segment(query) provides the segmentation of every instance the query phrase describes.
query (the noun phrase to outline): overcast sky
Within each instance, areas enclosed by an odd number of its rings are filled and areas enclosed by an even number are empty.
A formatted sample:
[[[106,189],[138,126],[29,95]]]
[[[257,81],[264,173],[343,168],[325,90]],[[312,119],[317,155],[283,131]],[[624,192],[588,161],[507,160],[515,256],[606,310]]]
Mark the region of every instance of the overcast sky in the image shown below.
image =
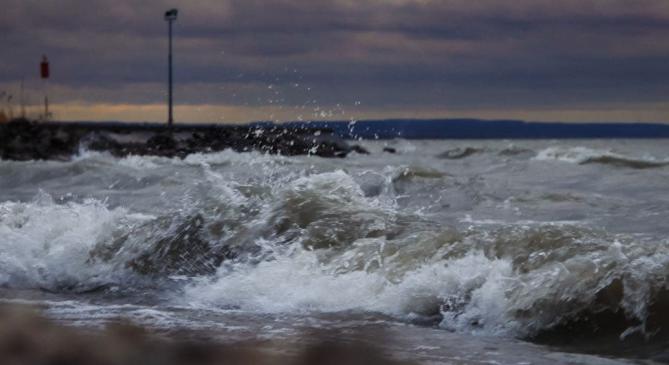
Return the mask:
[[[162,16],[165,10],[177,6],[180,15],[174,27],[176,121],[231,122],[255,120],[347,119],[414,117],[467,117],[578,121],[669,121],[669,1],[665,0],[312,0],[199,0],[195,1],[97,0],[0,0],[0,89],[17,94],[23,77],[30,102],[39,104],[42,86],[38,78],[38,66],[42,53],[50,57],[52,72],[49,88],[54,111],[58,119],[164,121],[167,71],[167,26]]]

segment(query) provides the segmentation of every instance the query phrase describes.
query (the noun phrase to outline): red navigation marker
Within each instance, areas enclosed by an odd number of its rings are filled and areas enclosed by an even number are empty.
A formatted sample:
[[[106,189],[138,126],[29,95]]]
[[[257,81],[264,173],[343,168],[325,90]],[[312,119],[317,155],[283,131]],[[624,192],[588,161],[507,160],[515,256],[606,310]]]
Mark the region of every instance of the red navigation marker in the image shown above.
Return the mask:
[[[46,56],[43,56],[42,63],[41,61],[40,68],[41,78],[44,79],[48,79],[50,75],[49,68],[49,64],[48,60]]]

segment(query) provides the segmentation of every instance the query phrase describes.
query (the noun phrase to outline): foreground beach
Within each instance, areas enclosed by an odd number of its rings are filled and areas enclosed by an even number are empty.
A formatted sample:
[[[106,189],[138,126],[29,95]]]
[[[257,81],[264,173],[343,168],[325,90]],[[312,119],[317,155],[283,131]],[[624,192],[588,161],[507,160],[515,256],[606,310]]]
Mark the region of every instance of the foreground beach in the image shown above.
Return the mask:
[[[494,338],[464,337],[437,330],[425,330],[417,327],[397,326],[370,323],[365,326],[353,325],[327,329],[294,323],[295,334],[270,337],[271,329],[259,329],[255,336],[234,339],[212,329],[172,329],[144,328],[120,316],[101,327],[76,327],[56,323],[39,315],[34,306],[25,301],[21,304],[0,306],[0,358],[7,364],[125,365],[130,364],[191,365],[248,364],[323,365],[333,364],[372,365],[451,364],[457,365],[494,363],[513,364],[566,364],[621,365],[629,362],[594,356],[552,351],[518,341],[502,341]]]
[[[0,309],[0,358],[4,364],[53,364],[86,365],[158,364],[165,365],[263,364],[384,364],[410,364],[385,357],[380,349],[367,344],[324,335],[312,334],[312,342],[300,347],[294,347],[290,344],[271,344],[255,341],[221,344],[206,338],[204,334],[162,336],[127,322],[113,323],[101,330],[78,329],[57,324],[45,319],[27,306],[5,306]]]

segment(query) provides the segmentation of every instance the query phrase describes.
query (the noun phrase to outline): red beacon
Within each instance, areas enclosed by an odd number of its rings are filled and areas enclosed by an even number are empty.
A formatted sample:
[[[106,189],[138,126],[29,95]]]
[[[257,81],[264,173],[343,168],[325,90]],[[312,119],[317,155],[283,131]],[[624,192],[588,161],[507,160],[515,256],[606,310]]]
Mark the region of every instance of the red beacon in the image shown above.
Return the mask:
[[[46,56],[43,56],[42,61],[40,65],[40,71],[42,80],[43,79],[48,79],[49,77],[49,64],[48,60]]]

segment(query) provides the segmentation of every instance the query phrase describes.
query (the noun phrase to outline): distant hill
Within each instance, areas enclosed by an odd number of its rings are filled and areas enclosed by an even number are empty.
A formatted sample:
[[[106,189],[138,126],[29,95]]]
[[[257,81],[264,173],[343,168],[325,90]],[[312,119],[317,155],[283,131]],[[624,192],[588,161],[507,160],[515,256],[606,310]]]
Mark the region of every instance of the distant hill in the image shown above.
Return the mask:
[[[418,139],[551,139],[574,138],[669,138],[669,125],[642,123],[552,123],[526,122],[514,120],[441,119],[426,120],[406,119],[395,119],[391,120],[372,120],[360,121],[352,123],[347,121],[309,122],[291,122],[287,125],[296,127],[307,126],[314,128],[328,128],[334,130],[336,134],[344,138],[351,139],[363,138],[368,139],[388,139],[395,138]],[[266,127],[274,125],[270,122],[259,122],[253,124]]]

